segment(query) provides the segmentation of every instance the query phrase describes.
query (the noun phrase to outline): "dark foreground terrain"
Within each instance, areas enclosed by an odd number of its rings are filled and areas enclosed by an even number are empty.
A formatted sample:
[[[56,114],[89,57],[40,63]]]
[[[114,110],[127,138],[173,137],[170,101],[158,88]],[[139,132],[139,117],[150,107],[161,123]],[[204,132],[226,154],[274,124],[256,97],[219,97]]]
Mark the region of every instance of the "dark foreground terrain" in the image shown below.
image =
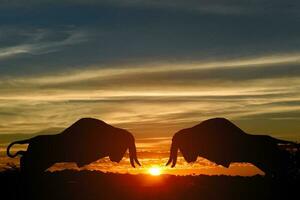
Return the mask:
[[[166,199],[170,200],[175,199],[183,199],[187,200],[194,199],[217,199],[219,200],[228,199],[232,200],[237,199],[265,199],[298,199],[298,192],[297,181],[280,181],[260,176],[248,177],[212,176],[176,176],[166,175],[155,177],[147,175],[126,175],[107,173],[102,173],[98,171],[76,171],[68,170],[57,172],[47,172],[38,178],[30,178],[26,180],[22,177],[17,169],[11,169],[0,172],[1,194],[1,199],[31,199],[46,200],[51,199],[55,200],[64,199],[86,200],[91,199],[111,199],[115,200],[122,199],[128,199],[132,200],[137,199],[148,199],[155,200]]]

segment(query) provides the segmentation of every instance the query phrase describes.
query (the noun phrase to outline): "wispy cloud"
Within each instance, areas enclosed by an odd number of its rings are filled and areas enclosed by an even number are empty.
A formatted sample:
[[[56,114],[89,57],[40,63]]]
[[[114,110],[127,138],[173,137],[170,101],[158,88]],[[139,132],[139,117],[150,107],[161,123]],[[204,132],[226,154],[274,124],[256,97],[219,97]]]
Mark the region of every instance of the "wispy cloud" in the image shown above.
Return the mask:
[[[99,118],[116,125],[132,130],[139,138],[147,136],[170,136],[179,129],[190,126],[210,117],[225,116],[243,125],[248,132],[259,131],[278,135],[283,138],[290,138],[290,134],[294,133],[298,130],[297,125],[300,119],[300,110],[299,79],[300,73],[298,69],[299,57],[295,55],[266,56],[241,60],[229,60],[221,62],[203,63],[158,64],[151,67],[139,66],[122,66],[105,69],[93,67],[89,69],[76,71],[71,73],[67,71],[54,74],[47,74],[29,77],[19,76],[2,78],[1,83],[0,112],[3,122],[0,131],[8,133],[17,133],[21,132],[30,133],[53,127],[66,127],[81,117],[89,116]],[[255,125],[264,122],[269,125],[275,113],[277,118],[286,119],[276,123],[281,125],[284,129],[261,126],[256,130]],[[289,126],[282,125],[293,116],[293,121],[289,120]],[[24,122],[30,119],[30,123]],[[294,139],[299,137],[295,134]]]
[[[99,1],[95,0],[64,0],[55,2],[58,4],[67,4],[72,3],[76,5],[112,5],[116,6],[137,7],[149,7],[160,8],[177,9],[191,11],[197,11],[201,13],[206,13],[227,15],[234,14],[248,14],[268,12],[280,12],[280,7],[282,12],[291,7],[299,8],[299,4],[295,1],[290,0],[283,2],[278,0],[274,1],[267,0],[263,1],[256,0],[249,2],[230,0],[212,0],[214,1],[200,0],[197,1],[193,0],[188,0],[184,1],[176,0],[162,0],[158,1],[150,0],[103,0]],[[21,0],[13,0],[5,2],[4,6],[29,6],[27,5],[35,6],[48,5],[54,2],[52,0],[46,0],[42,1],[34,0],[26,1],[26,3]]]
[[[218,74],[228,76],[233,72],[232,78],[236,75],[237,79],[244,69],[245,73],[258,71],[255,75],[259,75],[259,71],[262,71],[269,70],[269,73],[263,74],[262,75],[267,77],[277,72],[276,69],[283,69],[278,73],[286,72],[292,76],[293,74],[290,70],[286,70],[287,66],[298,73],[298,66],[300,63],[300,53],[293,53],[295,54],[279,55],[272,55],[260,56],[252,58],[247,58],[228,60],[209,62],[195,62],[163,63],[146,63],[135,66],[126,65],[119,68],[117,67],[112,67],[112,69],[102,69],[96,66],[89,66],[90,69],[80,70],[70,70],[63,73],[48,75],[40,75],[37,77],[18,78],[14,80],[14,83],[27,84],[52,85],[67,83],[73,83],[98,79],[119,79],[123,77],[137,77],[141,76],[154,78],[162,75],[172,77],[172,73],[176,76],[180,76],[181,78],[188,77],[188,79],[192,79],[191,75],[196,73],[195,78],[213,79],[210,74]],[[73,44],[71,37],[58,44]],[[55,43],[49,46],[56,46]],[[205,76],[200,77],[204,72]]]
[[[64,36],[62,38],[56,38],[48,40],[55,35],[57,37],[58,33],[51,32],[51,30],[42,30],[38,29],[36,30],[28,30],[28,32],[21,32],[22,35],[26,34],[28,36],[25,41],[20,41],[20,44],[15,44],[11,46],[0,47],[0,60],[2,59],[11,58],[22,54],[37,55],[45,54],[53,52],[60,51],[63,47],[71,45],[75,45],[79,43],[83,42],[87,40],[87,35],[84,31],[78,30],[71,30],[63,31],[59,34]],[[8,39],[12,36],[7,34],[12,34],[11,31],[6,33],[2,33],[1,37]],[[17,34],[13,34],[14,37],[17,37]],[[19,30],[14,30],[17,31]]]

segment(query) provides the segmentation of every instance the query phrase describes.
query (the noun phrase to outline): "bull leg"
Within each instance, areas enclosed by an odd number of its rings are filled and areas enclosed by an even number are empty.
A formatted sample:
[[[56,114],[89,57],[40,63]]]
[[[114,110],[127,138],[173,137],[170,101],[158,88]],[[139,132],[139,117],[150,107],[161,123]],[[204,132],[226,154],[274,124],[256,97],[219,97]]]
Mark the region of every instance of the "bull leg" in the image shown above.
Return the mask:
[[[20,170],[22,174],[26,173],[26,171],[28,171],[27,157],[26,154],[22,156],[21,155],[20,162]]]

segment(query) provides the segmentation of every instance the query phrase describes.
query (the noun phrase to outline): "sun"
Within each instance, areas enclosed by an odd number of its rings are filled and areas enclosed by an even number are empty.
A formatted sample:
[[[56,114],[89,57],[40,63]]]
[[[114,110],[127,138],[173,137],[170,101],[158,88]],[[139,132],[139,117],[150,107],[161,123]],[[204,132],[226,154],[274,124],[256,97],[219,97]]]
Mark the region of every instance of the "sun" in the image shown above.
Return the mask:
[[[150,167],[148,171],[149,173],[150,174],[153,176],[157,176],[161,175],[161,169],[158,167],[151,167],[151,169]]]

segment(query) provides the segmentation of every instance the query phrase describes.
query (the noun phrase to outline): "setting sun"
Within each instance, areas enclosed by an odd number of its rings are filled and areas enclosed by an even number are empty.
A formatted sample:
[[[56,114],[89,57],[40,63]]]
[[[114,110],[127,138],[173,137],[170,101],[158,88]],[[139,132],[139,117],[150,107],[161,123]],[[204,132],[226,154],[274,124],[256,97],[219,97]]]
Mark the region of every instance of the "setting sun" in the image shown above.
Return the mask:
[[[150,167],[148,171],[149,173],[150,174],[153,176],[157,176],[161,175],[161,169],[158,167],[151,167],[151,169]]]

